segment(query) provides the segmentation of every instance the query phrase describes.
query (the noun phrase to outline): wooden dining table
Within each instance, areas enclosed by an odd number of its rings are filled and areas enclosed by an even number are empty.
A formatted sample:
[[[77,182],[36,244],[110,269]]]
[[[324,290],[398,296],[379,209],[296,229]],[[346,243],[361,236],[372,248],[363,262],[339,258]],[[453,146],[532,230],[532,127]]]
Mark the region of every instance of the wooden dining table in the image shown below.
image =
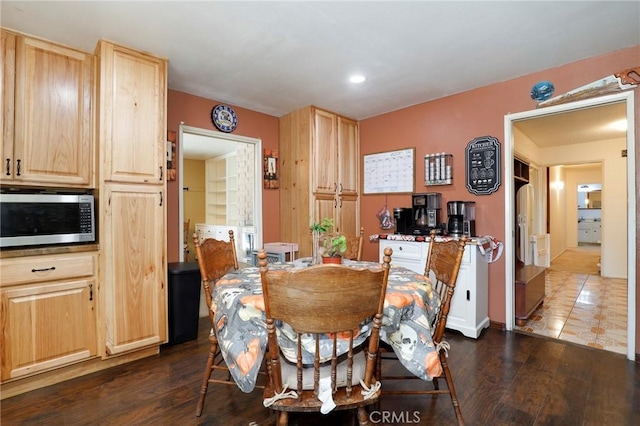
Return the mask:
[[[258,267],[246,267],[226,274],[216,284],[213,290],[212,299],[217,336],[222,354],[232,376],[240,389],[245,392],[250,392],[254,389],[257,377],[267,346],[267,336],[261,280]],[[413,374],[427,381],[440,374],[441,366],[431,336],[431,326],[440,304],[440,297],[433,290],[429,279],[404,267],[391,265],[385,299],[380,339],[392,347],[401,363]],[[296,360],[295,332],[287,324],[277,323],[278,338],[283,356],[295,364]],[[269,270],[277,270],[309,267],[312,258],[303,258],[294,261],[269,264]],[[313,363],[315,345],[311,336],[307,336],[309,345],[303,344],[303,363]],[[361,324],[359,334],[354,340],[354,346],[362,344],[371,332],[371,321]],[[355,268],[380,268],[381,264],[373,262],[343,260],[343,264]],[[330,353],[323,354],[322,339],[319,357],[329,359]],[[345,341],[344,350],[348,347]]]

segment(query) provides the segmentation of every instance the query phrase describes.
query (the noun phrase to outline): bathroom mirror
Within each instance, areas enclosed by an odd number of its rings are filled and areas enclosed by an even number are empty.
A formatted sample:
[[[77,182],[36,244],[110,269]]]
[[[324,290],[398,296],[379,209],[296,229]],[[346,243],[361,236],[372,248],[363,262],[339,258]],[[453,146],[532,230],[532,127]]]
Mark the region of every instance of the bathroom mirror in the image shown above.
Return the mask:
[[[590,183],[586,184],[578,184],[577,193],[578,209],[597,209],[601,208],[602,204],[602,195],[601,184],[597,183]]]

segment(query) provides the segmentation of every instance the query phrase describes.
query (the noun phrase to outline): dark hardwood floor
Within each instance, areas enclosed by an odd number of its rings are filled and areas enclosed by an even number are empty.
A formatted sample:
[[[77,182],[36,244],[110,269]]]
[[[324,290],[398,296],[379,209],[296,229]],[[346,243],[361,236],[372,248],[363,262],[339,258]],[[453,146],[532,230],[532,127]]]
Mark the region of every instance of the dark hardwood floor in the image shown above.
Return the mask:
[[[478,340],[469,339],[456,332],[447,331],[447,339],[451,345],[449,360],[465,421],[470,425],[640,425],[640,366],[621,355],[544,338],[489,329],[484,331]],[[1,425],[8,425],[253,425],[273,425],[275,420],[270,411],[262,406],[261,389],[245,395],[235,386],[211,385],[202,417],[196,418],[194,414],[208,347],[208,319],[202,319],[198,340],[163,348],[159,355],[1,401]],[[442,395],[435,398],[422,396],[383,396],[379,411],[371,418],[379,424],[397,424],[444,425],[455,424],[455,417],[448,397]],[[290,425],[338,425],[350,423],[351,417],[341,412],[326,416],[318,414],[292,416]],[[385,414],[388,422],[380,422]]]

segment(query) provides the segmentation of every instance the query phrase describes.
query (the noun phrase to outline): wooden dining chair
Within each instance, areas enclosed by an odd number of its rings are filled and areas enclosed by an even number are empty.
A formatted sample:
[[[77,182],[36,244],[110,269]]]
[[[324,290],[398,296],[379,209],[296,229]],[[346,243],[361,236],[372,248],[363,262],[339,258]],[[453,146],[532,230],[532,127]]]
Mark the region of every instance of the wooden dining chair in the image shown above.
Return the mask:
[[[347,250],[343,253],[342,257],[346,259],[361,261],[362,259],[362,255],[364,239],[364,227],[361,227],[359,235],[345,235],[347,242]]]
[[[384,387],[383,395],[447,394],[450,396],[458,424],[464,426],[464,422],[451,373],[447,360],[449,345],[444,339],[445,328],[465,247],[468,239],[464,236],[457,240],[451,240],[435,241],[435,233],[431,233],[429,245],[424,275],[430,278],[433,288],[439,295],[441,303],[437,313],[431,325],[433,343],[436,348],[442,371],[440,375],[432,378],[433,389],[426,389],[413,387],[409,390],[401,390],[391,389],[387,386]],[[421,380],[413,375],[382,375],[382,361],[391,359],[399,363],[392,347],[381,341],[377,367],[377,374],[383,384],[387,383],[392,380]],[[447,389],[440,389],[439,379],[444,379]]]
[[[216,332],[214,313],[212,306],[212,291],[217,281],[232,269],[237,270],[238,264],[233,231],[229,230],[229,242],[210,238],[204,239],[201,243],[197,233],[193,234],[193,239],[207,305],[211,326],[209,335],[210,347],[196,411],[196,416],[201,416],[209,383],[221,383],[231,385],[237,385],[231,378],[220,352]],[[214,370],[226,371],[224,378],[212,377]]]
[[[355,409],[359,425],[369,424],[366,406],[376,403],[380,395],[375,374],[376,361],[383,308],[392,250],[387,249],[380,269],[376,271],[365,268],[354,268],[343,265],[316,265],[301,269],[268,270],[267,253],[261,249],[258,255],[264,299],[268,337],[267,368],[267,381],[264,391],[265,405],[276,411],[278,426],[288,425],[288,412],[327,412],[322,408],[326,393],[331,394],[336,410]],[[281,321],[292,328],[296,343],[291,356],[296,358],[293,362],[285,358],[281,351],[276,330],[276,321]],[[355,349],[353,343],[362,323],[372,317],[370,338],[361,346]],[[303,364],[302,348],[306,337],[304,347],[312,352],[313,360],[307,358]],[[339,355],[335,349],[339,342],[349,347],[345,355]],[[320,347],[327,348],[327,358],[320,358]],[[371,390],[365,395],[361,392],[367,388]]]

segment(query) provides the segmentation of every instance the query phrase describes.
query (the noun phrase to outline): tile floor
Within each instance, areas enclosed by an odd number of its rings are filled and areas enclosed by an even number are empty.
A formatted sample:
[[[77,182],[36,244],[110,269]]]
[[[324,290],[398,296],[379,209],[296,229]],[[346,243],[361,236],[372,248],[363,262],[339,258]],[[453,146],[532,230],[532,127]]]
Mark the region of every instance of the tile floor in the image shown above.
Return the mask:
[[[515,326],[516,330],[546,336],[619,353],[626,354],[627,309],[627,280],[621,279],[602,278],[597,274],[563,270],[562,263],[571,263],[567,256],[593,255],[593,250],[599,250],[599,247],[580,247],[564,253],[558,257],[558,263],[554,260],[546,274],[545,298],[543,303],[531,316],[524,327]]]

